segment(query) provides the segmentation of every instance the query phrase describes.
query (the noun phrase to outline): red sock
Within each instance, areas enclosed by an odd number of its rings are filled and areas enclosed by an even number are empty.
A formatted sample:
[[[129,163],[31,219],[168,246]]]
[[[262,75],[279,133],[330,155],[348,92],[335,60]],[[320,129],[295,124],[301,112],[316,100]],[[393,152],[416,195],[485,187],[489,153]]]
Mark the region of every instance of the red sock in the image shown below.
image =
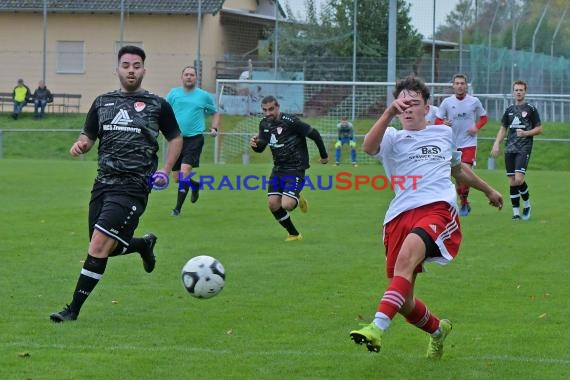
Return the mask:
[[[382,298],[378,307],[377,311],[386,315],[392,320],[404,303],[406,298],[410,293],[412,289],[412,285],[405,277],[395,276],[389,285]]]
[[[427,307],[420,299],[416,298],[414,307],[412,311],[406,316],[406,321],[427,332],[431,334],[437,330],[439,326],[439,319],[435,315],[431,314]]]

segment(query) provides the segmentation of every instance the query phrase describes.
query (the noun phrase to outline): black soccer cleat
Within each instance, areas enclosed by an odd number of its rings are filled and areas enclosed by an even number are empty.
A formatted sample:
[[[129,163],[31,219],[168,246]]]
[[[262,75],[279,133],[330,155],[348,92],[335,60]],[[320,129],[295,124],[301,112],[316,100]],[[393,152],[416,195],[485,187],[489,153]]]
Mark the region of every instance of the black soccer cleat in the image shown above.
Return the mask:
[[[191,197],[190,199],[191,203],[196,203],[198,201],[199,197],[199,189],[196,189],[191,191]]]
[[[66,305],[63,310],[59,312],[53,313],[50,316],[51,321],[55,322],[56,323],[60,323],[66,321],[70,321],[77,320],[78,314],[78,313],[71,310],[69,306],[70,305]]]
[[[144,270],[148,273],[150,273],[154,270],[156,262],[156,258],[153,251],[158,237],[151,233],[146,233],[148,234],[143,235],[142,239],[146,241],[146,246],[142,251],[141,249],[140,255],[143,261]]]

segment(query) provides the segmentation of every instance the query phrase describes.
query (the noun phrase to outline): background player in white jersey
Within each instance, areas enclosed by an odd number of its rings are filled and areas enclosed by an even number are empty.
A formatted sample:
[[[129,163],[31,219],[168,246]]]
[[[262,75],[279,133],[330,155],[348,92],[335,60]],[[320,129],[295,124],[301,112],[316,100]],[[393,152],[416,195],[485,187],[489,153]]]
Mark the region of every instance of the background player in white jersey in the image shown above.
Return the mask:
[[[510,197],[513,210],[513,220],[518,221],[521,217],[519,210],[521,197],[523,201],[522,220],[529,220],[531,213],[530,194],[525,177],[533,146],[533,136],[540,134],[542,130],[541,119],[536,108],[525,101],[527,87],[527,83],[521,80],[513,82],[513,91],[515,99],[515,104],[508,107],[505,111],[501,120],[502,126],[498,132],[491,151],[491,157],[498,157],[500,145],[506,134],[505,153],[505,165],[510,187]]]
[[[117,73],[121,89],[98,96],[94,101],[87,115],[83,130],[76,142],[70,148],[70,155],[77,156],[89,152],[98,138],[98,168],[89,203],[89,240],[88,253],[76,284],[71,303],[61,311],[50,314],[50,319],[55,322],[71,321],[77,319],[82,306],[102,277],[107,265],[108,257],[138,252],[142,258],[145,271],[151,273],[155,267],[155,256],[153,251],[157,238],[154,234],[146,234],[140,238],[134,238],[133,234],[146,207],[152,185],[166,185],[166,179],[160,173],[167,176],[179,155],[182,147],[182,140],[173,110],[165,100],[141,88],[145,72],[144,62],[146,57],[145,52],[139,47],[128,45],[119,49]],[[167,139],[167,152],[163,166],[157,174],[159,144],[157,140],[160,132]]]
[[[328,160],[328,154],[319,131],[301,120],[294,115],[280,112],[279,104],[276,98],[270,95],[263,98],[261,102],[261,106],[264,116],[259,125],[259,133],[250,139],[250,145],[255,152],[262,153],[268,145],[271,151],[274,165],[271,174],[268,187],[268,208],[281,226],[287,230],[288,234],[286,241],[295,241],[302,240],[303,236],[295,227],[289,213],[298,206],[302,212],[307,212],[308,204],[301,191],[305,176],[305,171],[310,167],[307,143],[307,138],[314,141],[319,151],[321,164],[326,164]]]
[[[476,161],[477,141],[477,133],[488,121],[487,113],[478,98],[468,94],[468,89],[467,76],[464,74],[455,74],[452,79],[454,95],[443,100],[436,115],[435,124],[445,124],[450,125],[453,130],[453,137],[457,148],[462,152],[462,156],[461,160],[472,167]],[[461,206],[459,212],[459,216],[467,216],[472,209],[468,201],[469,189],[468,183],[456,182],[456,193],[460,198]]]
[[[435,120],[436,118],[437,112],[439,109],[438,107],[430,104],[429,107],[429,109],[425,117],[427,124],[430,125],[435,124]]]
[[[350,337],[358,344],[366,344],[369,351],[380,352],[382,335],[398,312],[407,322],[430,334],[427,356],[436,359],[442,357],[444,340],[451,330],[451,321],[437,318],[415,294],[414,286],[417,273],[423,272],[423,263],[429,261],[447,265],[457,254],[462,239],[459,219],[457,215],[455,191],[451,176],[485,193],[490,204],[501,209],[503,196],[474,174],[470,167],[461,162],[452,137],[452,129],[442,125],[427,125],[425,118],[428,108],[429,90],[421,79],[414,77],[407,77],[397,83],[394,92],[394,100],[375,123],[364,138],[363,147],[365,152],[381,160],[388,178],[395,175],[407,178],[417,177],[416,187],[411,180],[403,186],[395,186],[395,196],[390,204],[384,220],[383,239],[386,251],[386,268],[389,284],[378,306],[373,322],[362,329],[350,331]],[[395,116],[398,116],[403,129],[397,130],[389,125]]]

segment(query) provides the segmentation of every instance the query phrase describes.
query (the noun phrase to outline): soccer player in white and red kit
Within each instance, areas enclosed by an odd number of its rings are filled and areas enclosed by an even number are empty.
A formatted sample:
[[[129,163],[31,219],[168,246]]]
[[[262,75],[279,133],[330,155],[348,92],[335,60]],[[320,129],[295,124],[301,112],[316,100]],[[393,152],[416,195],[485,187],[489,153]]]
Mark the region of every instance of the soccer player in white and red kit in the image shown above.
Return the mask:
[[[455,74],[452,79],[454,95],[443,100],[436,114],[435,124],[445,124],[450,125],[453,131],[453,138],[458,150],[462,151],[462,156],[461,160],[472,167],[476,161],[477,139],[478,131],[487,123],[488,119],[487,113],[478,98],[468,94],[467,76],[464,74]],[[462,182],[456,182],[456,193],[460,198],[461,206],[459,212],[459,216],[467,216],[472,208],[468,202],[469,186]]]
[[[457,213],[455,189],[451,176],[485,193],[490,204],[501,209],[503,200],[501,194],[472,172],[468,165],[461,163],[460,158],[461,153],[456,149],[451,129],[443,125],[427,125],[425,116],[429,109],[429,91],[422,80],[412,76],[397,82],[394,92],[394,99],[364,138],[363,147],[365,152],[378,158],[382,163],[388,177],[399,176],[417,178],[415,185],[410,182],[409,186],[394,186],[395,196],[390,204],[384,220],[383,239],[386,251],[386,268],[389,284],[379,303],[373,322],[362,329],[350,331],[350,337],[358,344],[366,344],[368,350],[376,352],[380,351],[383,332],[388,328],[393,318],[399,313],[411,324],[430,334],[427,357],[438,359],[443,355],[443,344],[452,327],[449,320],[439,318],[430,312],[426,305],[414,295],[414,285],[417,274],[423,271],[423,263],[431,261],[444,265],[448,263],[457,255],[461,240],[460,222]],[[399,117],[403,130],[397,130],[389,125],[395,116]]]

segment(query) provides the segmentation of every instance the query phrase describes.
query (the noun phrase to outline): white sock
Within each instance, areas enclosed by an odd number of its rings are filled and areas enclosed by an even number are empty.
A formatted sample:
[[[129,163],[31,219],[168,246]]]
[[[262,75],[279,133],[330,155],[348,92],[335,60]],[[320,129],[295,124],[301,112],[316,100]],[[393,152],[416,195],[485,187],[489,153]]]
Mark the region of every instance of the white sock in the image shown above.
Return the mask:
[[[519,216],[519,208],[513,208],[513,216]]]
[[[525,200],[527,201],[523,201],[524,208],[529,208],[531,207],[530,202],[530,200]]]
[[[383,313],[379,312],[377,312],[373,321],[379,328],[383,331],[387,330],[391,322],[391,320],[388,316]]]

